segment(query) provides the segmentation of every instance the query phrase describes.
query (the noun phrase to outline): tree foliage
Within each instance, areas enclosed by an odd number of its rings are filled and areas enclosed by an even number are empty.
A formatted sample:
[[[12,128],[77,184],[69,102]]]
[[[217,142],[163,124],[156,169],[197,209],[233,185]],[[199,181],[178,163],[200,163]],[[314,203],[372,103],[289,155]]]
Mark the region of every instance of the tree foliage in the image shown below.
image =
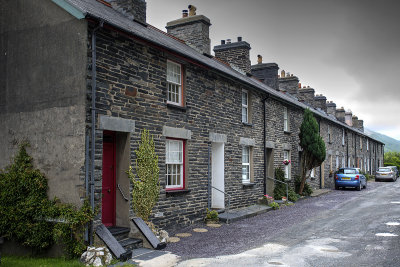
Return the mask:
[[[385,152],[384,157],[384,165],[387,166],[397,166],[397,167],[400,171],[400,152]]]
[[[4,236],[15,240],[27,247],[32,248],[33,252],[37,253],[42,251],[49,247],[56,242],[60,241],[65,245],[66,251],[70,257],[75,257],[80,255],[86,247],[83,238],[84,226],[93,219],[95,214],[91,209],[87,201],[84,204],[80,209],[68,204],[61,203],[58,199],[49,200],[47,196],[48,185],[47,179],[38,169],[34,169],[32,162],[33,160],[26,151],[27,143],[21,144],[18,152],[11,165],[0,171],[0,236]]]
[[[302,149],[301,160],[301,181],[299,190],[299,194],[302,194],[307,176],[306,177],[307,171],[311,170],[316,167],[320,166],[325,159],[326,155],[326,149],[325,144],[322,138],[319,134],[319,129],[318,124],[312,113],[309,109],[305,109],[304,114],[303,121],[300,128],[299,139],[300,137],[300,145]]]
[[[158,157],[155,151],[154,141],[148,130],[144,129],[141,133],[141,139],[138,145],[138,149],[135,150],[136,156],[136,176],[131,165],[128,171],[128,174],[133,185],[132,196],[132,202],[134,213],[145,221],[147,221],[153,208],[158,200],[160,188],[159,183],[159,176]]]

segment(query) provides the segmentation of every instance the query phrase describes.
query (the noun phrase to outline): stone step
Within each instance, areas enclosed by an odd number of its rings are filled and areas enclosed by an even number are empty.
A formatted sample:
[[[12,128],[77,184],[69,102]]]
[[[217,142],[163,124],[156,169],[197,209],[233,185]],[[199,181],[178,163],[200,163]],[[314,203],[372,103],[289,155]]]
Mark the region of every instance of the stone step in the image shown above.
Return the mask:
[[[126,227],[122,227],[114,226],[112,227],[108,227],[108,229],[111,233],[118,241],[128,238],[128,237],[130,230],[130,229]]]
[[[253,205],[246,207],[242,208],[233,210],[230,210],[229,213],[225,212],[218,215],[220,221],[225,222],[229,219],[229,222],[232,222],[247,218],[249,218],[269,211],[273,209],[272,208],[268,206],[264,205]]]
[[[143,241],[141,239],[135,238],[129,238],[121,240],[119,242],[123,248],[128,251],[128,250],[132,250],[142,248],[143,246]]]

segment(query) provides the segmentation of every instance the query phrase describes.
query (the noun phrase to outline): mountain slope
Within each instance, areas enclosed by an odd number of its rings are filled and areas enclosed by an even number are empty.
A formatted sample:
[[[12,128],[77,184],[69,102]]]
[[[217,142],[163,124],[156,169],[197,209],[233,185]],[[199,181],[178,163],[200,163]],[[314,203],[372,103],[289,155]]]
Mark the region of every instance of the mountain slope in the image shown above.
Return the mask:
[[[376,132],[373,131],[369,129],[365,128],[364,133],[371,137],[380,141],[384,143],[385,145],[385,152],[393,151],[396,152],[400,152],[400,141],[383,134]]]

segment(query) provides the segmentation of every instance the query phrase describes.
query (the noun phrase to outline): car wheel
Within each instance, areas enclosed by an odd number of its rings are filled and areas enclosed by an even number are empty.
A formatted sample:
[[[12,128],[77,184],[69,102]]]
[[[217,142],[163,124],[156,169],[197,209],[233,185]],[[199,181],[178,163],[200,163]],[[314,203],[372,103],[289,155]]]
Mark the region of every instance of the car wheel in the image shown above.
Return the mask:
[[[362,187],[361,182],[360,182],[358,187],[356,189],[357,191],[361,191]]]
[[[366,189],[367,187],[367,182],[366,182],[363,188]]]

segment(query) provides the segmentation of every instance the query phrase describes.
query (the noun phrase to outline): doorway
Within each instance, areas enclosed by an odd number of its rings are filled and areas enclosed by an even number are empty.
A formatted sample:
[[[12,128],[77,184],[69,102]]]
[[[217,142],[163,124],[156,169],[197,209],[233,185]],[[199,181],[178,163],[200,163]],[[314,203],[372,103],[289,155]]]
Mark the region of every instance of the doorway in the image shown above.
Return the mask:
[[[225,203],[224,198],[225,200],[224,190],[224,143],[219,143],[213,142],[211,146],[212,154],[211,152],[212,170],[212,186],[211,208],[216,209],[225,209]]]
[[[116,137],[115,132],[107,131],[103,131],[103,146],[102,169],[102,223],[106,226],[115,226],[116,196]]]

